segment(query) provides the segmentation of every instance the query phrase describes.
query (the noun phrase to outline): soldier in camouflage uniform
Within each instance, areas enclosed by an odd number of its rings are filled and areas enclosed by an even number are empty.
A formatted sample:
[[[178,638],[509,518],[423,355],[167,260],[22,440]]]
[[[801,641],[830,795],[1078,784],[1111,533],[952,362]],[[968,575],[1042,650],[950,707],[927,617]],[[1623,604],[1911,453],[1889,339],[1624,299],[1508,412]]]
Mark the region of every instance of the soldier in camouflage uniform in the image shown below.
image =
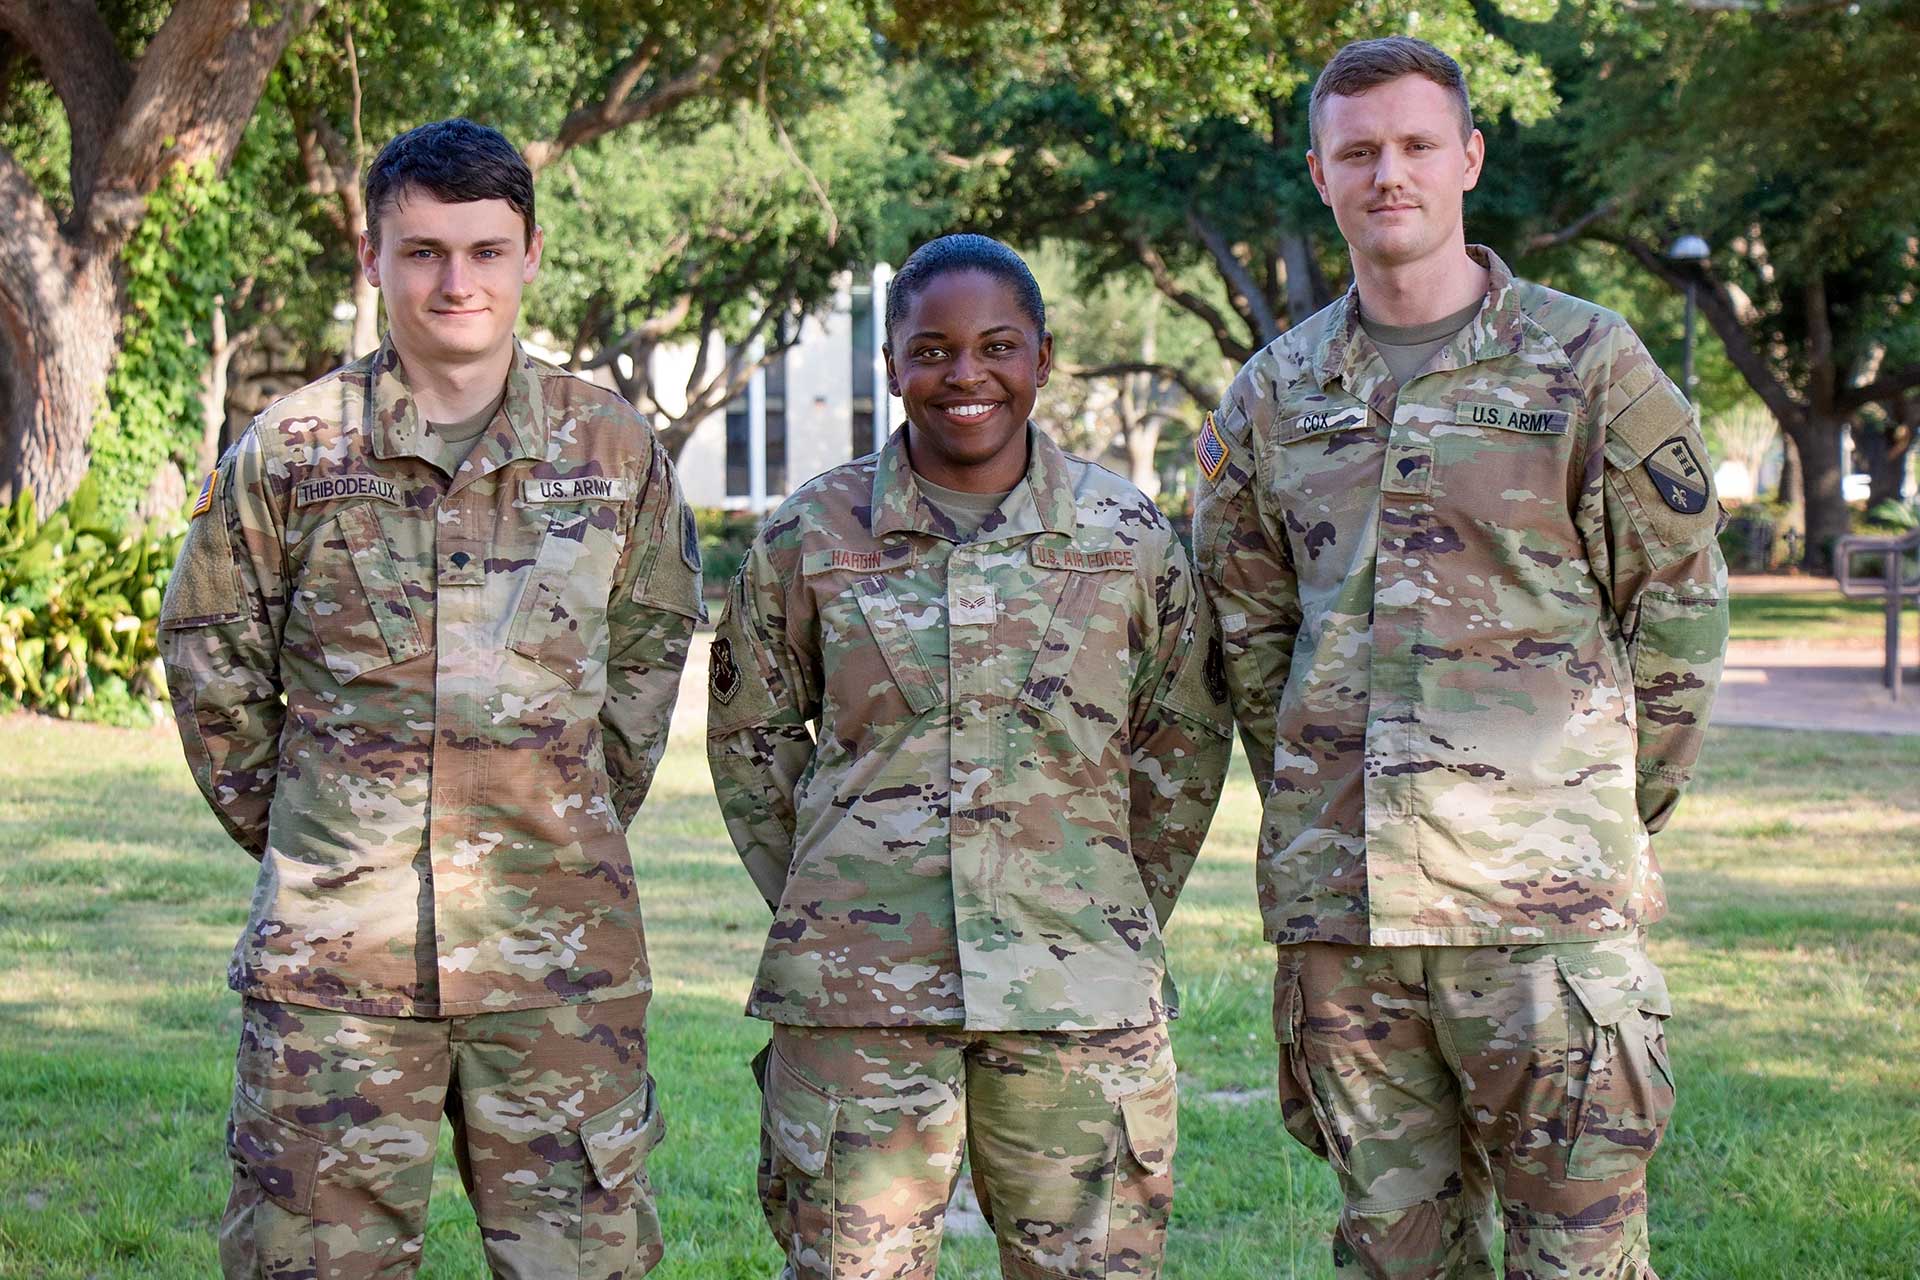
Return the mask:
[[[955,236],[924,246],[894,278],[887,309],[889,371],[910,422],[878,453],[814,478],[767,519],[730,594],[712,656],[708,752],[729,832],[775,917],[747,1010],[776,1024],[763,1073],[762,1200],[793,1280],[933,1278],[945,1208],[966,1146],[1007,1277],[1156,1276],[1171,1202],[1176,1092],[1165,1021],[1173,1012],[1162,934],[1217,803],[1230,740],[1216,630],[1174,534],[1150,501],[1119,477],[1065,454],[1027,419],[1051,358],[1038,288],[1017,255],[985,237]]]
[[[393,330],[382,348],[267,408],[208,476],[164,602],[161,636],[172,696],[191,771],[226,829],[262,866],[229,974],[245,1008],[228,1144],[234,1181],[220,1237],[227,1277],[307,1278],[411,1275],[421,1254],[441,1114],[448,1114],[493,1273],[507,1277],[639,1277],[661,1254],[645,1159],[664,1131],[647,1066],[644,1024],[650,983],[625,832],[653,778],[700,603],[697,542],[665,453],[633,410],[615,396],[528,357],[511,336],[521,289],[539,265],[531,175],[499,133],[455,120],[418,129],[391,142],[369,171],[366,268],[383,290]]]
[[[1700,747],[1727,635],[1726,586],[1705,448],[1688,406],[1619,315],[1514,277],[1493,253],[1464,243],[1461,194],[1477,180],[1482,150],[1457,65],[1427,44],[1398,38],[1348,46],[1313,91],[1313,177],[1350,243],[1356,287],[1250,360],[1200,434],[1194,556],[1223,626],[1234,709],[1265,805],[1257,875],[1267,936],[1279,945],[1274,1006],[1283,1112],[1289,1132],[1332,1162],[1346,1202],[1333,1241],[1338,1273],[1392,1278],[1492,1276],[1496,1200],[1508,1277],[1650,1278],[1643,1173],[1675,1101],[1663,1025],[1672,1010],[1642,934],[1667,906],[1649,838],[1669,820]]]

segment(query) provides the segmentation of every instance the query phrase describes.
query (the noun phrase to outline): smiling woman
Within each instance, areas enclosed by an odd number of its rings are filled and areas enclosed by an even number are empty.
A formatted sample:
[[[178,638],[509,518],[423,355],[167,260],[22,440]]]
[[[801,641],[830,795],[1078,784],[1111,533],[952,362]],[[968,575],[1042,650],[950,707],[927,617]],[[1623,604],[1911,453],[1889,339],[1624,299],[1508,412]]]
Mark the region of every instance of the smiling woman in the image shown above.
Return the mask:
[[[761,1066],[764,1094],[760,1189],[793,1278],[931,1276],[946,1207],[965,1150],[1008,1277],[1157,1276],[1172,1194],[1176,1088],[1166,1022],[1174,1007],[1161,934],[1216,806],[1228,751],[1219,636],[1177,540],[1152,503],[1125,481],[1063,451],[1028,421],[1053,355],[1038,287],[1017,254],[984,236],[952,236],[922,247],[895,276],[887,307],[888,373],[909,420],[879,453],[814,478],[767,519],[733,587],[712,648],[708,753],[731,836],[773,915],[748,1012],[777,1024]]]
[[[967,493],[1006,494],[1027,469],[1026,427],[1040,387],[1045,386],[1051,370],[1052,344],[1037,283],[1014,251],[982,235],[955,235],[936,240],[915,253],[896,276],[888,299],[885,353],[891,391],[902,398],[908,422],[908,442],[914,472],[939,486]]]

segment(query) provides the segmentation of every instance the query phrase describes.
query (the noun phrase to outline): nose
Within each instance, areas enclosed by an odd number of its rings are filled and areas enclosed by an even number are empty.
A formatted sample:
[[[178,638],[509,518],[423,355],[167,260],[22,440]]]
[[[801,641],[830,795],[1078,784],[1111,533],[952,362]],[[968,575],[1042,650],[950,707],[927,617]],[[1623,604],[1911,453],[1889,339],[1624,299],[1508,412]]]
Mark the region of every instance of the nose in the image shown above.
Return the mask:
[[[458,254],[450,254],[445,257],[440,282],[440,290],[444,295],[457,298],[463,297],[470,292],[469,267]]]
[[[956,354],[947,371],[946,380],[949,385],[960,386],[975,386],[985,378],[985,372],[977,357],[973,353],[963,350]]]
[[[1403,161],[1396,148],[1388,146],[1381,148],[1376,165],[1375,183],[1377,188],[1387,190],[1400,186],[1402,182]]]

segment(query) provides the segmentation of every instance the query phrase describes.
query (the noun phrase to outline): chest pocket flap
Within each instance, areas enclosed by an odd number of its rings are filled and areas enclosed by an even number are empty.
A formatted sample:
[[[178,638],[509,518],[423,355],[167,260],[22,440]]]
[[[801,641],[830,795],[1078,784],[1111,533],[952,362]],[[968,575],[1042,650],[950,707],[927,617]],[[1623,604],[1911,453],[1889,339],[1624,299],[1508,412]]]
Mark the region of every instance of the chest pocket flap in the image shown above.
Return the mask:
[[[1103,544],[1060,545],[1035,540],[1030,555],[1035,567],[1055,571],[1066,580],[1019,700],[1054,719],[1087,759],[1097,761],[1127,714],[1131,663],[1127,595],[1137,563],[1133,549]]]
[[[886,575],[873,574],[854,581],[853,590],[862,614],[895,682],[912,711],[917,715],[928,711],[945,700],[913,637],[911,629]]]

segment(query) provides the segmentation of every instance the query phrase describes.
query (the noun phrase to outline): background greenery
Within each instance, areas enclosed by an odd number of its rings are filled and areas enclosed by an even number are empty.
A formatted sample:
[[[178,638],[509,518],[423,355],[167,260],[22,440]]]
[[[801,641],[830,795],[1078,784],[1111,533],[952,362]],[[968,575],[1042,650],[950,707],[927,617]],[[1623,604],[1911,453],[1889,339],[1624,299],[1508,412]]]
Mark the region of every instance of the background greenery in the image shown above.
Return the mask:
[[[1670,1036],[1682,1094],[1673,1128],[1651,1168],[1654,1263],[1668,1280],[1911,1280],[1920,1248],[1920,1021],[1912,997],[1920,982],[1920,803],[1910,782],[1920,768],[1920,739],[1713,730],[1695,789],[1659,845],[1674,904],[1651,944],[1676,996]],[[0,725],[0,925],[0,1275],[19,1280],[212,1275],[215,1224],[227,1187],[221,1136],[237,1028],[237,998],[224,987],[225,958],[244,919],[254,865],[225,840],[191,784],[170,731],[128,732],[12,716]],[[739,1014],[767,920],[722,831],[697,737],[676,734],[633,840],[656,976],[651,1049],[670,1130],[652,1165],[670,1251],[659,1280],[746,1280],[778,1269],[752,1191],[756,1116],[746,1065],[766,1031]],[[1336,1202],[1331,1177],[1285,1137],[1272,1099],[1271,949],[1260,941],[1250,865],[1258,812],[1243,761],[1236,761],[1227,797],[1169,935],[1185,1013],[1174,1029],[1182,1089],[1178,1192],[1167,1274],[1176,1280],[1262,1280],[1330,1276],[1326,1239]],[[476,1232],[444,1139],[424,1280],[479,1280],[484,1274]],[[990,1240],[950,1238],[940,1268],[946,1279],[996,1276]]]

